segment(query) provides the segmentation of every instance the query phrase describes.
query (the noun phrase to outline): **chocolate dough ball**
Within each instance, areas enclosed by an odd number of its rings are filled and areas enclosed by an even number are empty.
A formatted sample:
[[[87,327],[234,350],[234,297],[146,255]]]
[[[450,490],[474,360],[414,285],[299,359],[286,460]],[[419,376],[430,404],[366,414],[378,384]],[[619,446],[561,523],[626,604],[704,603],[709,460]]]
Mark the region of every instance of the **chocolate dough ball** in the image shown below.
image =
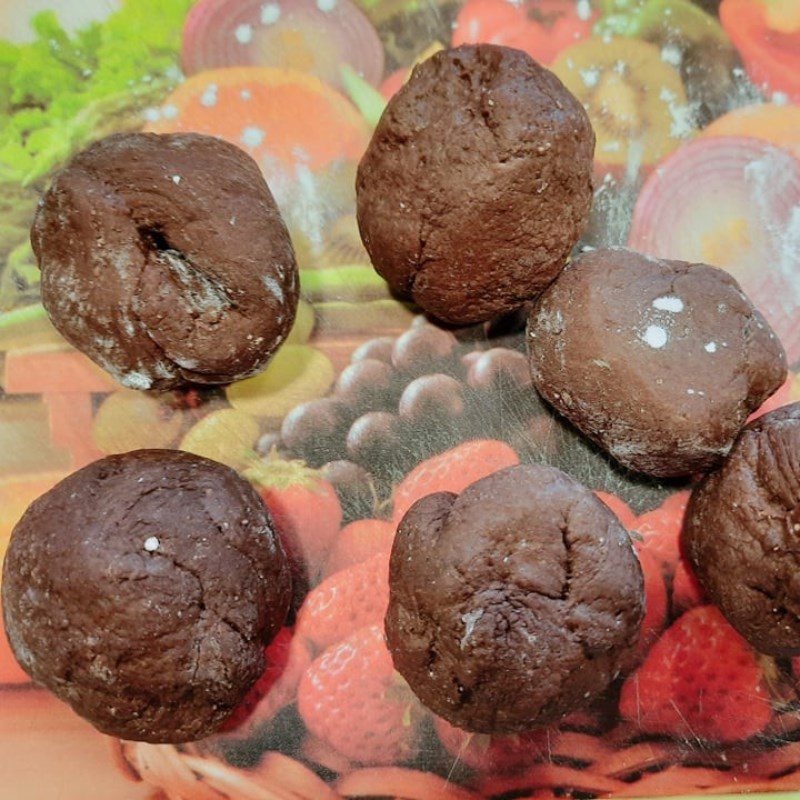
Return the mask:
[[[41,269],[42,301],[55,327],[72,343],[126,386],[138,389],[166,389],[189,383],[224,384],[254,374],[265,366],[292,328],[298,297],[297,270],[289,234],[256,163],[237,147],[213,137],[199,135],[130,133],[110,136],[81,152],[57,175],[39,206],[30,237]]]
[[[396,667],[425,705],[460,729],[493,734],[520,732],[551,722],[598,697],[618,675],[631,667],[644,609],[642,573],[627,534],[615,516],[593,493],[556,468],[525,465],[502,470],[469,486],[460,496],[445,492],[428,495],[410,508],[398,528],[390,563],[390,601],[385,623],[387,639]]]
[[[264,670],[264,647],[280,629],[289,605],[290,583],[287,560],[263,502],[249,484],[229,468],[205,458],[170,450],[140,450],[99,460],[68,477],[32,504],[12,533],[3,571],[2,597],[6,629],[13,652],[25,670],[103,732],[126,739],[156,742],[184,742],[212,734],[237,706]]]
[[[656,259],[623,249],[589,251],[570,265],[536,303],[529,320],[528,339],[533,380],[538,392],[582,432],[629,469],[660,477],[682,476],[715,467],[728,452],[749,415],[784,382],[787,372],[785,353],[770,327],[728,273],[707,265]]]
[[[693,493],[685,519],[682,544],[707,595],[719,608],[734,628],[760,652],[777,656],[800,656],[800,571],[797,566],[800,549],[800,402],[764,415],[746,427],[720,469],[706,478]]]
[[[391,99],[357,170],[357,213],[362,239],[376,269],[396,292],[410,297],[429,313],[451,324],[481,322],[511,310],[541,292],[558,274],[588,220],[592,194],[591,175],[595,138],[586,112],[556,77],[521,51],[483,43],[441,51],[415,68],[408,83]]]

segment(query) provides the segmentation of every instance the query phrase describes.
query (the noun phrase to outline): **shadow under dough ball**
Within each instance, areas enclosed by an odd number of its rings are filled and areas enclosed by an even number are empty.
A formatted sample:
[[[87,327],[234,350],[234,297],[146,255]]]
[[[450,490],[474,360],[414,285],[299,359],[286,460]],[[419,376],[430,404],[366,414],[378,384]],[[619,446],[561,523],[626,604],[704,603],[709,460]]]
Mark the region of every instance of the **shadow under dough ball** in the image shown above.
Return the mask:
[[[54,325],[69,341],[126,386],[138,389],[167,389],[186,384],[223,384],[252,375],[264,367],[291,330],[298,296],[297,268],[289,235],[257,164],[240,149],[217,138],[195,134],[130,133],[110,136],[81,151],[56,177],[41,201],[30,235],[41,271],[42,301]]]
[[[611,511],[589,490],[555,468],[529,465],[502,470],[469,486],[458,496],[448,492],[429,495],[410,507],[398,529],[390,561],[390,600],[385,623],[387,640],[396,667],[423,703],[449,722],[464,730],[493,734],[519,733],[551,722],[598,697],[616,677],[631,667],[644,609],[642,573],[626,532]]]
[[[494,45],[467,45],[439,52],[415,68],[408,83],[390,100],[360,164],[357,176],[357,215],[362,238],[376,270],[397,293],[408,296],[435,317],[450,323],[463,324],[483,321],[512,310],[542,291],[557,275],[588,220],[592,194],[591,175],[595,139],[586,111],[555,76],[521,51]]]
[[[142,450],[99,460],[71,475],[32,504],[13,531],[3,569],[2,596],[6,630],[14,654],[29,675],[57,695],[102,732],[126,739],[154,742],[186,742],[212,734],[242,700],[264,669],[264,647],[282,626],[289,605],[290,581],[287,560],[264,504],[252,487],[232,470],[213,461],[177,451]]]
[[[800,480],[800,403],[795,403],[762,416],[746,427],[720,469],[706,478],[692,494],[684,523],[683,548],[708,596],[719,608],[734,628],[759,652],[777,656],[800,656]]]
[[[729,273],[707,265],[652,258],[624,249],[589,251],[568,266],[534,306],[529,320],[528,341],[533,381],[539,393],[584,434],[629,469],[659,477],[685,476],[715,467],[728,452],[749,415],[782,384],[788,371],[781,343]]]

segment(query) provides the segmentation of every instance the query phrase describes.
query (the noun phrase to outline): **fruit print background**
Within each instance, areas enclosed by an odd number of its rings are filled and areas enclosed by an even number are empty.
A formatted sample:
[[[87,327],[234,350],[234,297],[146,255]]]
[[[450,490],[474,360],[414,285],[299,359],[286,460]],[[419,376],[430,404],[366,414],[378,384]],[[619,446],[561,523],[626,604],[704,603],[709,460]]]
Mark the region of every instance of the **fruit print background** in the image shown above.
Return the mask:
[[[800,0],[523,0],[271,0],[59,0],[1,0],[0,5],[0,438],[0,553],[25,506],[72,469],[101,455],[141,447],[180,447],[231,463],[258,486],[298,564],[295,618],[268,649],[269,669],[222,735],[182,748],[114,742],[94,731],[23,675],[0,640],[0,795],[15,798],[237,798],[527,798],[672,795],[800,790],[800,665],[755,655],[702,598],[676,547],[687,487],[645,482],[619,472],[548,412],[529,390],[521,315],[462,330],[441,330],[389,295],[368,264],[354,225],[354,168],[387,97],[403,83],[412,64],[445,44],[484,40],[520,47],[551,66],[589,108],[597,134],[594,216],[580,246],[629,244],[647,252],[714,263],[732,270],[770,318],[790,354],[791,377],[768,406],[800,400]],[[304,299],[292,337],[263,375],[222,390],[151,396],[121,389],[57,336],[41,310],[26,228],[50,172],[91,139],[111,131],[143,128],[156,131],[199,130],[230,139],[257,158],[289,223],[300,263]],[[519,460],[556,464],[596,489],[632,532],[646,577],[647,602],[639,669],[598,704],[547,730],[506,740],[467,736],[421,709],[393,669],[381,635],[387,556],[397,519],[419,495],[442,488],[454,489]]]

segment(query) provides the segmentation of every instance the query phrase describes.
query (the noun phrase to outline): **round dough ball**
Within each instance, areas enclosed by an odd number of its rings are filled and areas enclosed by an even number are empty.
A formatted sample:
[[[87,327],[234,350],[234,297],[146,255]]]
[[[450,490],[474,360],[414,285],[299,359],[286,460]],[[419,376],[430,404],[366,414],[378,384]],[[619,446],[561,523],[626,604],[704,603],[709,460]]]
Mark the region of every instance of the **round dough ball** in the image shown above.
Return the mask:
[[[623,249],[589,251],[567,267],[533,307],[527,330],[533,381],[540,394],[574,425],[627,468],[659,477],[683,476],[712,468],[726,455],[749,415],[782,384],[788,371],[783,347],[731,275],[708,265],[657,259]]]
[[[287,560],[268,513],[256,491],[230,468],[200,457],[171,450],[140,450],[99,460],[68,477],[32,504],[12,533],[3,571],[2,598],[6,629],[15,656],[25,670],[103,732],[126,739],[159,742],[188,742],[212,734],[237,706],[264,670],[264,647],[282,626],[290,600],[290,580]]]
[[[428,495],[409,508],[398,529],[390,561],[390,601],[385,623],[387,639],[395,665],[424,704],[451,723],[465,730],[494,734],[520,732],[551,722],[598,697],[618,675],[633,666],[634,652],[644,611],[643,577],[627,533],[612,512],[586,488],[555,468],[529,465],[508,468],[472,484],[458,496],[445,492]]]
[[[449,323],[462,324],[486,320],[513,309],[540,293],[558,274],[588,220],[592,194],[591,175],[595,139],[586,111],[555,76],[522,51],[483,43],[440,51],[414,69],[409,81],[390,101],[357,170],[357,213],[362,239],[376,269],[395,291],[410,297],[429,313]]]
[[[682,545],[707,595],[719,608],[734,628],[758,651],[775,656],[800,656],[800,571],[797,566],[800,549],[800,403],[794,403],[762,416],[745,428],[722,467],[704,480],[692,495],[685,520]]]
[[[110,136],[81,151],[56,177],[41,202],[30,235],[40,268],[43,303],[55,327],[72,343],[130,389],[166,389],[185,384],[225,384],[261,370],[292,329],[298,297],[298,278],[292,245],[280,214],[255,162],[235,146],[212,137],[195,134],[128,133]]]

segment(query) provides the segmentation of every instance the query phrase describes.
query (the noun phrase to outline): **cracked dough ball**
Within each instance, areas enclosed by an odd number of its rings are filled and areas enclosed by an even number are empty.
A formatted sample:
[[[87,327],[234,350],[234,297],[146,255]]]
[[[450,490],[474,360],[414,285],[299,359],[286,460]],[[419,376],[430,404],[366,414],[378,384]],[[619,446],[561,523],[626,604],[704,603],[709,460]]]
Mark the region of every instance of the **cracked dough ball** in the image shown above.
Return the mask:
[[[225,384],[260,371],[290,332],[298,301],[298,277],[291,240],[268,188],[255,162],[235,146],[213,137],[191,134],[132,133],[109,136],[81,152],[56,176],[35,217],[31,238],[41,271],[42,301],[55,327],[72,343],[126,386],[137,389],[166,389],[189,383]]]
[[[591,174],[595,137],[585,110],[556,77],[521,51],[482,43],[439,52],[415,68],[409,81],[389,102],[363,158],[357,174],[357,211],[361,234],[376,270],[396,292],[408,296],[431,314],[449,323],[462,324],[486,320],[513,309],[539,293],[557,276],[587,222],[592,195]]]
[[[745,428],[722,467],[710,476],[693,492],[684,523],[683,548],[708,596],[719,608],[734,628],[760,652],[776,656],[800,656],[800,450],[800,403],[794,403],[762,416]]]
[[[627,468],[659,477],[684,476],[715,467],[728,452],[747,418],[783,383],[787,374],[786,356],[778,339],[730,274],[709,265],[657,259],[623,249],[589,251],[567,267],[536,303],[529,318],[528,341],[533,381],[539,393],[576,427]]]
[[[25,670],[103,732],[126,739],[159,742],[188,742],[213,733],[245,696],[264,669],[264,647],[281,627],[289,605],[290,581],[287,560],[265,506],[253,488],[229,468],[201,457],[170,450],[141,450],[100,460],[74,473],[33,503],[14,529],[4,564],[2,594],[6,631],[15,655]]]
[[[390,601],[385,623],[387,639],[396,667],[425,705],[454,725],[465,730],[493,734],[519,733],[550,722],[598,697],[616,677],[633,666],[634,652],[644,611],[643,576],[627,533],[612,512],[589,490],[556,468],[526,465],[502,470],[469,486],[462,494],[436,493],[423,498],[409,509],[398,529],[390,561]]]

